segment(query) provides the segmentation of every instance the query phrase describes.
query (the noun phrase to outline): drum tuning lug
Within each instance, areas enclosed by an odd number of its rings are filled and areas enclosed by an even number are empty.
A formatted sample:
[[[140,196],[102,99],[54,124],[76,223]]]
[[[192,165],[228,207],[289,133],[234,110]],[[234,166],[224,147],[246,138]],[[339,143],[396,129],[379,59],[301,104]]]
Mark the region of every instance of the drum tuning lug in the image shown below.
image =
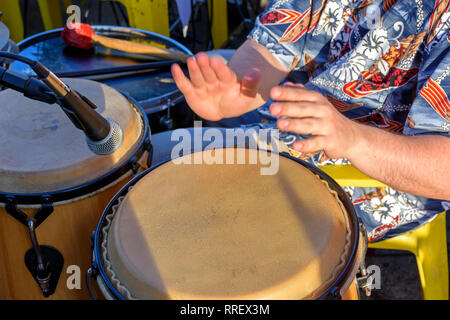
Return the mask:
[[[95,259],[95,239],[96,231],[93,231],[91,235],[91,251],[90,249],[91,255],[92,267],[95,273],[97,270],[97,265]]]
[[[14,197],[7,196],[7,202],[5,206],[6,211],[14,218],[21,223],[27,227],[29,227],[29,219],[28,215],[18,208],[16,200]],[[53,205],[48,197],[43,197],[41,203],[42,201],[41,208],[37,212],[32,219],[33,221],[33,227],[36,228],[45,221],[54,210]]]
[[[365,276],[357,278],[358,287],[362,290],[363,290],[365,294],[367,297],[371,296],[371,291],[367,283],[368,277],[369,276]]]
[[[8,196],[7,195],[5,208],[8,214],[9,214],[14,218],[21,223],[26,226],[27,225],[28,217],[24,212],[17,208],[16,201],[16,199],[12,196]]]
[[[92,279],[96,279],[97,275],[97,273],[96,268],[92,267],[91,267],[87,270],[86,275],[86,284],[88,291],[90,295],[93,300],[98,300],[98,298],[95,293],[92,287]]]
[[[93,251],[94,253],[95,241],[95,237],[96,231],[92,231],[91,236],[91,257],[94,256]]]
[[[152,144],[150,140],[148,140],[146,145],[146,149],[148,153],[147,160],[146,162],[147,168],[151,168],[153,163],[153,153],[154,149]]]
[[[135,160],[131,162],[131,169],[134,174],[138,174],[144,171],[145,170],[137,160]]]
[[[29,219],[27,224],[33,248],[28,250],[25,255],[25,263],[29,271],[40,287],[45,298],[48,297],[54,293],[64,264],[64,260],[62,254],[57,249],[43,245],[39,245],[35,230],[36,227],[34,218]]]
[[[364,291],[364,292],[367,297],[371,296],[371,290],[368,284],[368,281],[370,274],[368,273],[366,268],[364,262],[361,262],[360,266],[360,270],[359,272],[360,276],[358,277],[357,278],[357,284],[360,289]]]

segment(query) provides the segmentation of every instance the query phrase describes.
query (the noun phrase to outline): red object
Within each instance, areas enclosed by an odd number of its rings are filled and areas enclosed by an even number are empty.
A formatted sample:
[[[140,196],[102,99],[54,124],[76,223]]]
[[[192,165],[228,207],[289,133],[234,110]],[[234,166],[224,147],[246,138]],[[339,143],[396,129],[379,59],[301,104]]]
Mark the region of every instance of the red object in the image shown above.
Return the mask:
[[[88,50],[93,48],[94,44],[92,42],[92,38],[94,34],[94,30],[92,28],[89,24],[79,23],[73,23],[69,25],[66,25],[62,32],[61,36],[64,41],[68,44],[75,47]]]

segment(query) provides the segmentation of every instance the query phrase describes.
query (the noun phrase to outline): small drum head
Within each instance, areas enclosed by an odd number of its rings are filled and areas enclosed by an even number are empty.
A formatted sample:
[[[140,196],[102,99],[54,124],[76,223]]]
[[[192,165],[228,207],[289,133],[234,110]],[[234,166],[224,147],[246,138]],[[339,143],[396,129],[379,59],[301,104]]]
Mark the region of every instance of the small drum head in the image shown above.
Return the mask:
[[[129,298],[160,299],[297,299],[318,297],[336,278],[348,261],[351,249],[350,231],[348,215],[335,193],[311,171],[291,159],[279,156],[279,172],[275,175],[260,175],[262,164],[223,165],[219,164],[203,165],[166,163],[151,171],[134,185],[106,219],[113,222],[103,228],[102,256],[104,260],[103,265],[112,283],[123,296]],[[216,151],[203,151],[203,159],[210,159]],[[248,156],[255,156],[256,150],[244,150]]]
[[[0,118],[0,191],[9,193],[26,194],[42,193],[66,189],[81,185],[94,180],[108,173],[122,164],[136,151],[143,138],[143,122],[141,116],[128,100],[121,94],[114,89],[102,84],[93,81],[74,79],[63,80],[73,89],[84,95],[98,107],[96,111],[105,117],[116,121],[121,125],[124,135],[124,142],[119,150],[108,156],[97,156],[89,150],[84,133],[77,129],[57,104],[52,105],[29,99],[22,94],[12,90],[7,90],[0,92],[0,104],[2,108]]]

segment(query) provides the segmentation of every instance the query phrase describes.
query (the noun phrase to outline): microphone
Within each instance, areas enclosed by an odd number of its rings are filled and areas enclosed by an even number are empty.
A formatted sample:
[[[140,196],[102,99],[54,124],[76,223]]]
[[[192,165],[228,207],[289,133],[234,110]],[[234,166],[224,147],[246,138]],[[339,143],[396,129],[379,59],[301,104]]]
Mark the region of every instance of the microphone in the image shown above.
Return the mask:
[[[38,62],[29,65],[42,81],[47,85],[49,89],[55,93],[59,104],[76,127],[83,131],[86,135],[87,144],[91,151],[98,155],[108,155],[113,153],[119,149],[123,142],[123,132],[121,127],[116,121],[105,118],[95,111],[96,107],[89,99],[72,89],[48,69]]]
[[[49,91],[49,88],[40,81],[36,79],[31,77],[27,77],[15,72],[8,70],[4,68],[0,67],[0,85],[10,88],[23,93],[25,97],[47,103],[52,104],[57,102],[55,95]]]

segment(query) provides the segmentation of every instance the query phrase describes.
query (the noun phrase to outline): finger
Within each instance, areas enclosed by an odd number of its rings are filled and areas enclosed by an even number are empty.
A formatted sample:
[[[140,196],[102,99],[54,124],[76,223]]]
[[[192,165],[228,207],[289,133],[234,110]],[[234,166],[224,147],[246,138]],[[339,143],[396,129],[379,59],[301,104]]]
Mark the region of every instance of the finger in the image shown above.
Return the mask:
[[[270,96],[273,100],[282,101],[302,101],[317,102],[321,99],[322,95],[314,91],[309,90],[305,88],[297,87],[295,88],[287,86],[282,87],[278,86],[271,89]]]
[[[261,77],[261,73],[258,69],[254,68],[246,75],[242,78],[241,85],[241,94],[246,96],[249,97],[255,97],[257,93],[258,85],[260,81]]]
[[[186,94],[190,92],[194,89],[193,86],[189,80],[185,75],[181,68],[178,64],[172,64],[171,69],[172,75],[176,84],[182,93],[186,95]]]
[[[290,118],[288,119],[280,119],[277,121],[277,125],[280,130],[292,132],[302,134],[313,134],[317,135],[322,133],[324,127],[322,119],[316,118],[312,118],[294,119]]]
[[[325,149],[326,147],[326,138],[323,136],[314,136],[305,140],[299,140],[295,142],[292,146],[293,149],[299,152],[306,153],[311,153],[320,151]]]
[[[207,84],[211,84],[216,83],[218,79],[213,69],[211,68],[210,61],[209,57],[204,53],[198,53],[196,57],[197,62],[199,66],[203,76],[206,81]]]
[[[227,83],[234,82],[238,79],[237,78],[234,72],[227,66],[225,64],[221,59],[216,57],[212,57],[210,61],[211,66],[215,73],[217,78],[222,82]]]
[[[200,88],[204,86],[205,86],[205,81],[203,77],[202,73],[196,60],[194,57],[189,57],[187,60],[187,64],[191,81],[195,88]]]
[[[322,117],[324,115],[322,109],[319,104],[308,102],[273,102],[270,107],[270,113],[274,116],[294,118],[305,118],[309,117],[318,118]]]
[[[289,81],[285,83],[282,85],[286,87],[299,88],[304,88],[304,85],[299,83],[294,83]]]

